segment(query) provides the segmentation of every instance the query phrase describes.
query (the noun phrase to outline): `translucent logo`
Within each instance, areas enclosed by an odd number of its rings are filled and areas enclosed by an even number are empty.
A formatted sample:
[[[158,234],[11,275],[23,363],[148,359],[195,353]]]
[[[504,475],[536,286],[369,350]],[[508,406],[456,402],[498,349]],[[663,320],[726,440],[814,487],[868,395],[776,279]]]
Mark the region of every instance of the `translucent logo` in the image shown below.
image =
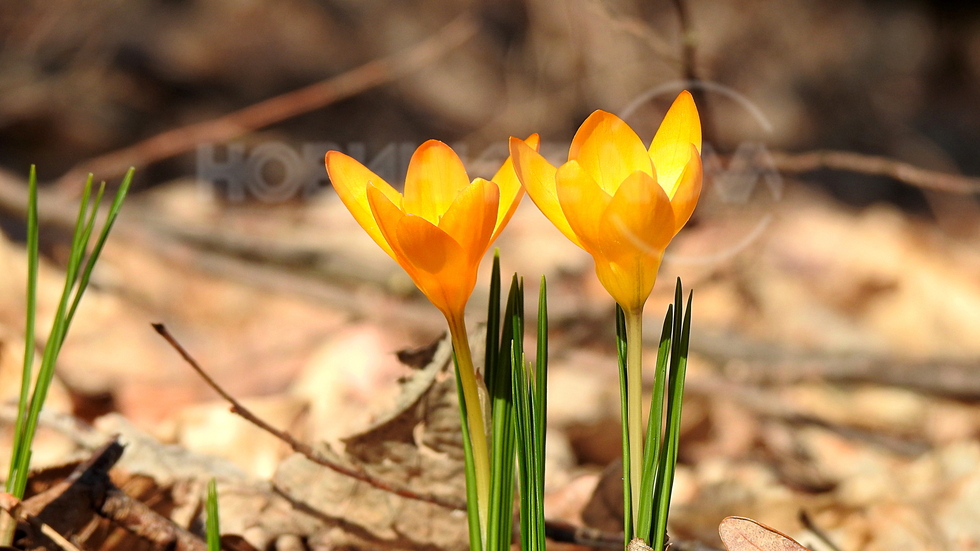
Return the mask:
[[[702,147],[702,159],[704,170],[704,185],[691,229],[702,235],[705,245],[697,250],[688,246],[683,253],[668,251],[663,259],[679,264],[714,264],[730,258],[759,238],[772,223],[772,206],[782,198],[784,184],[764,143],[760,141],[742,141],[729,155],[721,155],[716,145],[706,141]],[[685,80],[671,82],[651,89],[638,96],[620,113],[620,117],[640,132],[647,130],[654,132],[664,109],[682,90],[699,91],[711,101],[714,108],[726,103],[746,112],[765,134],[772,134],[772,124],[758,107],[738,92],[717,83]]]

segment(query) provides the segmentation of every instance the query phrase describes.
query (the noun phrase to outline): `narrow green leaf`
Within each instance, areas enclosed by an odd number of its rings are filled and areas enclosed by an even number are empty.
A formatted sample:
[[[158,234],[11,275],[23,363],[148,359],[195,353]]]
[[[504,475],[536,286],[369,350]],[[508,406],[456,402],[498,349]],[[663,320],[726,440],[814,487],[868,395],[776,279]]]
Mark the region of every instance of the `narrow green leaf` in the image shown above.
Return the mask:
[[[622,460],[624,504],[624,549],[634,537],[634,528],[632,524],[632,499],[631,494],[628,421],[628,415],[627,406],[628,402],[627,379],[627,336],[625,314],[621,307],[617,303],[616,310],[617,346],[620,385],[622,442]]]
[[[106,221],[96,242],[80,280],[78,289],[68,315],[68,324],[72,320],[85,289],[86,289],[96,262],[99,258],[126,196],[131,185],[135,169],[130,168],[123,179],[113,201],[108,211]],[[95,205],[96,209],[92,212],[96,212],[102,196],[101,188]]]
[[[541,457],[545,457],[545,441],[547,422],[547,402],[548,335],[547,287],[546,278],[542,276],[539,290],[537,331],[536,335],[537,343],[537,348],[535,368],[535,383],[538,411],[537,427],[539,447],[538,451]]]
[[[24,455],[25,434],[35,351],[35,335],[39,254],[39,235],[36,167],[32,164],[28,180],[29,191],[27,221],[27,251],[28,259],[26,320],[25,321],[25,348],[21,382],[10,467],[4,489],[9,493],[14,492],[18,478],[18,471],[24,468],[23,462],[18,459]]]
[[[487,315],[486,330],[484,374],[488,387],[491,387],[496,379],[496,371],[498,364],[498,356],[500,349],[500,316],[501,284],[499,250],[497,248],[494,253],[491,275]]]
[[[221,539],[219,517],[217,488],[215,479],[211,478],[208,484],[207,500],[206,505],[206,538],[208,551],[221,551]]]
[[[512,353],[515,365],[514,374],[515,406],[518,412],[516,416],[516,425],[518,432],[518,452],[520,478],[519,483],[521,495],[520,508],[522,550],[533,551],[545,551],[544,511],[543,506],[543,456],[537,452],[541,447],[536,428],[541,411],[536,399],[535,378],[528,363],[522,359],[523,354],[516,345]]]
[[[69,299],[76,280],[78,269],[85,247],[83,240],[91,193],[92,179],[90,175],[83,189],[79,211],[74,229],[64,288],[42,356],[42,361],[31,397],[28,412],[20,445],[16,446],[18,454],[15,460],[17,464],[17,473],[13,487],[13,495],[22,498],[26,489],[30,457],[30,447],[37,429],[38,418],[53,377],[56,359],[67,330],[65,319]]]
[[[513,339],[513,322],[505,323],[503,336],[498,333],[500,310],[500,287],[499,258],[495,255],[493,270],[491,278],[490,305],[488,310],[487,361],[495,363],[486,367],[492,403],[491,491],[489,509],[487,549],[493,551],[506,551],[510,549],[513,520],[516,436],[513,420],[514,413],[511,366],[509,349]],[[517,279],[512,281],[506,308],[509,315],[516,307]],[[507,347],[506,351],[497,347],[502,340]],[[491,354],[491,348],[496,349],[495,353]]]
[[[655,549],[662,549],[666,536],[666,528],[669,511],[670,499],[678,452],[683,398],[689,349],[690,335],[691,309],[693,293],[689,294],[686,311],[682,304],[682,285],[678,277],[675,295],[674,335],[680,335],[672,344],[669,380],[667,395],[667,413],[664,442],[661,454],[659,470],[661,474],[657,483],[657,509],[653,537]],[[680,319],[683,311],[683,321]]]
[[[647,542],[651,541],[650,532],[653,522],[656,494],[655,489],[658,472],[661,443],[665,389],[668,372],[668,363],[674,317],[673,305],[669,305],[665,317],[658,351],[653,394],[651,401],[643,458],[644,462],[641,488],[640,511],[638,516],[639,522],[635,535]]]

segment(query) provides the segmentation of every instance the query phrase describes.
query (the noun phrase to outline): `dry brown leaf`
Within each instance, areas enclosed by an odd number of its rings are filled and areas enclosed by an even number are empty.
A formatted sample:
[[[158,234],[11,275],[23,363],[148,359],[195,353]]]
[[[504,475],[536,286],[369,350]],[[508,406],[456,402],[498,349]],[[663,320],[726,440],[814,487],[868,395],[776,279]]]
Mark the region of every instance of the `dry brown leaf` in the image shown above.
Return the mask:
[[[727,517],[719,524],[719,534],[725,546],[728,551],[810,551],[788,536],[776,530],[750,519],[742,517]]]

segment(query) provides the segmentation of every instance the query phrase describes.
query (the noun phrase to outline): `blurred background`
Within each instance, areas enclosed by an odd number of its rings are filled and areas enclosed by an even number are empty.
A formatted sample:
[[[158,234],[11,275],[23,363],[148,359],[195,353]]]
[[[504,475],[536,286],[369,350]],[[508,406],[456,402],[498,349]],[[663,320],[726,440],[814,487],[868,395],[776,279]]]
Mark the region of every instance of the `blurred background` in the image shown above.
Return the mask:
[[[273,0],[0,1],[0,260],[0,395],[16,397],[24,314],[23,210],[27,171],[33,163],[43,184],[41,335],[57,301],[75,200],[88,171],[115,186],[128,166],[137,167],[135,185],[64,350],[50,408],[93,424],[95,431],[121,432],[226,460],[228,485],[287,476],[289,448],[240,421],[148,326],[162,320],[218,381],[275,425],[336,446],[390,414],[402,379],[414,373],[394,353],[438,340],[445,323],[392,261],[364,235],[330,189],[321,160],[326,149],[341,149],[398,186],[414,147],[433,137],[453,145],[474,176],[490,177],[505,158],[507,137],[540,133],[547,157],[559,164],[578,125],[596,108],[618,113],[648,142],[673,98],[684,88],[693,91],[705,126],[705,190],[694,219],[670,247],[647,311],[651,343],[678,276],[694,291],[694,342],[671,534],[716,545],[715,527],[724,515],[755,516],[821,550],[825,544],[797,517],[802,510],[842,549],[975,549],[980,543],[980,208],[980,10],[970,3],[913,1],[588,0],[414,1]],[[552,319],[549,516],[615,532],[615,497],[603,496],[602,472],[620,453],[612,303],[595,280],[590,257],[571,245],[526,201],[498,242],[505,271],[526,276],[529,294],[548,276]],[[307,546],[458,547],[464,540],[411,532],[393,545],[392,525],[420,523],[402,508],[381,520],[365,517],[352,489],[321,504],[361,531],[275,518],[247,537],[269,546],[295,535]],[[36,461],[54,465],[85,448],[77,436],[51,429]],[[469,308],[474,325],[485,318],[483,279]],[[255,508],[243,507],[227,525],[245,534]],[[157,482],[181,478],[152,471]]]

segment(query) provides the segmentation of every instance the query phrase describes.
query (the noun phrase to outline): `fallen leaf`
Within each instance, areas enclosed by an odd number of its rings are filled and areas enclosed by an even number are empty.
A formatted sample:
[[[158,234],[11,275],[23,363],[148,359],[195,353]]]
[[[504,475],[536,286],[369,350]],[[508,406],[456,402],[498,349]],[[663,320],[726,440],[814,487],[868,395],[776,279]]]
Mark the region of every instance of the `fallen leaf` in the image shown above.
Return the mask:
[[[727,517],[719,524],[719,534],[725,546],[728,551],[810,551],[791,538],[780,532],[748,518],[738,517]]]

